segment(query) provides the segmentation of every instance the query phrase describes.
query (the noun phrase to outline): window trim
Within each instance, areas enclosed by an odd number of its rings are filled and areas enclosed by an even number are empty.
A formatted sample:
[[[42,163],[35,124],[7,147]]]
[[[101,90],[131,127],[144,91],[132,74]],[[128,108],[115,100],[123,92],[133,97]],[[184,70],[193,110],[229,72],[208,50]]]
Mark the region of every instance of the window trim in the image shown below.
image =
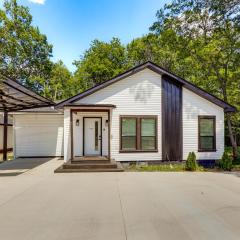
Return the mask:
[[[214,152],[218,151],[216,149],[216,116],[212,115],[199,115],[198,118],[198,152]],[[211,149],[207,149],[201,148],[201,144],[200,137],[201,139],[200,132],[200,120],[202,119],[212,119],[213,121],[213,148]]]
[[[156,115],[120,115],[119,120],[119,152],[121,153],[125,153],[148,152],[158,152],[158,116]],[[126,150],[122,149],[122,119],[124,118],[132,118],[136,119],[136,149],[132,150]],[[141,119],[148,119],[146,118],[154,119],[155,121],[155,149],[147,150],[142,150],[141,147]]]
[[[136,120],[136,131],[135,140],[136,138],[135,143],[135,149],[131,149],[123,150],[124,151],[136,151],[138,147],[137,145],[138,139],[137,141],[138,136],[137,138],[138,130],[138,119],[135,119],[137,118],[130,116],[132,117],[123,117],[123,118],[127,118]],[[122,133],[122,117],[121,119],[120,122],[121,120],[120,129],[121,127],[120,131],[121,129],[120,140],[121,140],[120,143],[120,149],[122,149],[122,136],[123,138]],[[131,137],[133,137],[132,135]]]

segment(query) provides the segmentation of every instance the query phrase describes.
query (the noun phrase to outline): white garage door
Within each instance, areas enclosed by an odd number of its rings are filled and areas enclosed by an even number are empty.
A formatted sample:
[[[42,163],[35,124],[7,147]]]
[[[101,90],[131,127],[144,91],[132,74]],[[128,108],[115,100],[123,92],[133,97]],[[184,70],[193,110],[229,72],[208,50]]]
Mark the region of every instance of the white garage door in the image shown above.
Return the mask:
[[[15,153],[16,157],[31,156],[63,156],[63,115],[54,115],[33,114],[29,115],[15,115],[14,119],[15,129]]]

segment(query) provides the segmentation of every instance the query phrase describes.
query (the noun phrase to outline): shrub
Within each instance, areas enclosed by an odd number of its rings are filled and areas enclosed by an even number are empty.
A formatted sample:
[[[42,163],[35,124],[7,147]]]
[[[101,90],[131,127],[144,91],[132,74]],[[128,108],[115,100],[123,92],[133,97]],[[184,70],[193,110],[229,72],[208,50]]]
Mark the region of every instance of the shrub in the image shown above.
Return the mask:
[[[188,155],[187,160],[185,165],[185,169],[188,171],[196,171],[198,169],[198,165],[196,160],[196,156],[194,152],[190,152]]]
[[[225,151],[222,156],[222,157],[218,162],[217,164],[219,168],[224,170],[225,171],[231,171],[233,167],[233,160],[231,156]]]

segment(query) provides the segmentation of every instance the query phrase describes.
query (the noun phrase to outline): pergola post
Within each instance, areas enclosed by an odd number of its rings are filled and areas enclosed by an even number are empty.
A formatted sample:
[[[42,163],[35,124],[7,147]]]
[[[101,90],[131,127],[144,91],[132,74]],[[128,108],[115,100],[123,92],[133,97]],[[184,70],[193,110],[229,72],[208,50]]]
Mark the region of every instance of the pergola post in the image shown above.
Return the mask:
[[[109,108],[108,113],[108,157],[110,161],[111,159],[111,111]]]
[[[4,127],[3,132],[3,161],[6,161],[7,159],[7,150],[8,150],[7,146],[8,128],[8,112],[6,111],[4,111],[4,124],[3,129]]]

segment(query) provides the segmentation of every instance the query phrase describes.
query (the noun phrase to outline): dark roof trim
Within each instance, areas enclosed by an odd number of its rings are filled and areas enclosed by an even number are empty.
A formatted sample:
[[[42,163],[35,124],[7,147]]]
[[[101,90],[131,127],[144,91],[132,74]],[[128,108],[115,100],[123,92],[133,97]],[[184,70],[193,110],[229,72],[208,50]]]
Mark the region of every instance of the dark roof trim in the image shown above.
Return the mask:
[[[99,90],[104,88],[112,84],[132,75],[141,71],[147,68],[159,74],[164,75],[165,75],[172,78],[183,85],[184,87],[200,96],[217,105],[223,108],[224,108],[225,112],[235,112],[236,108],[233,106],[220,99],[188,81],[184,79],[179,77],[172,73],[168,71],[149,61],[145,63],[144,63],[133,68],[111,79],[93,87],[83,92],[63,101],[57,104],[56,107],[62,107],[72,103],[92,94]]]
[[[116,108],[116,105],[110,104],[76,104],[72,103],[74,104],[67,104],[63,106],[70,107],[89,107],[104,108]]]

